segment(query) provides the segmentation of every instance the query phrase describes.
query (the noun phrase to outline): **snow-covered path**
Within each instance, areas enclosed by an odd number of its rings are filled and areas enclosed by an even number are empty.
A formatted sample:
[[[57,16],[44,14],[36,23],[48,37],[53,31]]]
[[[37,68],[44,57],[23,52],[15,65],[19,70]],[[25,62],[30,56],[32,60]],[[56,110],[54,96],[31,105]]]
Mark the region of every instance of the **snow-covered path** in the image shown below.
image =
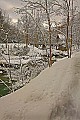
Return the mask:
[[[80,52],[73,57],[74,58],[69,59],[65,58],[67,59],[62,60],[57,63],[53,64],[54,65],[50,68],[48,68],[41,72],[40,75],[33,79],[30,83],[14,93],[11,94],[0,98],[0,109],[1,107],[0,114],[0,120],[80,120],[79,112],[80,102],[80,62]]]

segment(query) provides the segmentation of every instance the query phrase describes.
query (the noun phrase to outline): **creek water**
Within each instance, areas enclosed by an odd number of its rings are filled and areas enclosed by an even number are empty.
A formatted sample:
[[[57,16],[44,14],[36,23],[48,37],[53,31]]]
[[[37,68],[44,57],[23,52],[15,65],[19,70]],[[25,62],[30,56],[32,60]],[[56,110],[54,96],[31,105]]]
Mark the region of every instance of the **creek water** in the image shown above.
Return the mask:
[[[7,77],[7,74],[0,73],[0,97],[4,96],[4,95],[7,95],[9,93],[9,90],[6,85],[8,85],[9,86],[9,78]],[[4,82],[7,84],[5,85]],[[1,81],[2,80],[2,81]],[[3,82],[2,81],[3,81]]]

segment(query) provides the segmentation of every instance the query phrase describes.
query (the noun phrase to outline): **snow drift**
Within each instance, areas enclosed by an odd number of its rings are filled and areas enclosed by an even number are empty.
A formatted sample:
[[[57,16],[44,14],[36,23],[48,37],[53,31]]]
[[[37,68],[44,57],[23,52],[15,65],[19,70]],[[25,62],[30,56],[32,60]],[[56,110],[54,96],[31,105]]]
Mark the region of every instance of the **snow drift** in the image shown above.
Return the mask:
[[[31,82],[19,90],[9,95],[0,98],[0,109],[1,107],[0,114],[0,120],[80,120],[80,114],[79,116],[80,108],[80,52],[73,57],[74,58],[69,59],[65,59],[58,62],[54,64],[53,65],[51,68],[48,68],[43,71],[35,78],[31,80]]]

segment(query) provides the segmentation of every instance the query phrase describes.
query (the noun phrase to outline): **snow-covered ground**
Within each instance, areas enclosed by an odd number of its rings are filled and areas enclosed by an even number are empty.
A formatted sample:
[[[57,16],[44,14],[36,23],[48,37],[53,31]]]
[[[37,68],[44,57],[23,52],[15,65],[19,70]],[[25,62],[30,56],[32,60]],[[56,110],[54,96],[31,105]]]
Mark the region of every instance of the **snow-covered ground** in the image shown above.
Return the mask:
[[[73,58],[69,59],[65,59],[55,63],[51,66],[53,67],[47,68],[39,74],[36,78],[32,79],[30,83],[25,86],[17,91],[9,95],[0,98],[0,109],[1,107],[0,114],[0,119],[3,120],[80,120],[80,53],[77,53]]]
[[[47,47],[47,53],[45,49],[43,51],[40,47],[40,49],[35,47],[32,45],[28,45],[28,50],[29,50],[27,54],[23,55],[24,50],[28,51],[25,49],[24,48],[25,44],[19,44],[21,45],[15,44],[8,44],[9,46],[9,54],[11,55],[6,54],[8,53],[8,48],[6,48],[5,44],[1,44],[3,45],[0,45],[2,47],[0,47],[2,51],[5,51],[1,53],[2,57],[1,55],[0,60],[1,64],[2,62],[6,63],[7,60],[7,63],[11,62],[9,63],[15,67],[12,69],[11,70],[11,74],[12,80],[16,81],[15,82],[15,85],[12,87],[15,89],[17,89],[24,84],[30,81],[30,80],[38,75],[43,70],[47,67],[48,67],[48,57],[47,57],[43,57],[47,55],[48,56],[48,55],[50,51],[49,52],[49,47]],[[66,55],[66,52],[62,52],[58,50],[52,49],[52,53],[55,55],[59,55],[62,54]],[[62,59],[63,58],[59,59],[61,58],[55,58],[55,56],[54,56],[51,58],[55,61],[58,61]],[[8,76],[10,76],[9,70],[7,68]]]

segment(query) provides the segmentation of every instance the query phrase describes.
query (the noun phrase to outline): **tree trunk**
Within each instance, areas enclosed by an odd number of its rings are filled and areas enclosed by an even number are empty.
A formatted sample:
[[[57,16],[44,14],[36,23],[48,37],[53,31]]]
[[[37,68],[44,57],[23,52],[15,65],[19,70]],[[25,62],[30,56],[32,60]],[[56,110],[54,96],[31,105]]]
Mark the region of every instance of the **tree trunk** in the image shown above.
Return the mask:
[[[73,0],[72,1],[72,13],[71,26],[71,40],[70,53],[70,57],[71,59],[72,49],[72,36],[73,24]]]
[[[48,21],[49,29],[49,38],[50,50],[50,57],[49,68],[52,64],[51,59],[52,58],[51,51],[51,26],[50,17],[48,11],[47,4],[47,0],[45,0],[46,4],[46,12]]]

